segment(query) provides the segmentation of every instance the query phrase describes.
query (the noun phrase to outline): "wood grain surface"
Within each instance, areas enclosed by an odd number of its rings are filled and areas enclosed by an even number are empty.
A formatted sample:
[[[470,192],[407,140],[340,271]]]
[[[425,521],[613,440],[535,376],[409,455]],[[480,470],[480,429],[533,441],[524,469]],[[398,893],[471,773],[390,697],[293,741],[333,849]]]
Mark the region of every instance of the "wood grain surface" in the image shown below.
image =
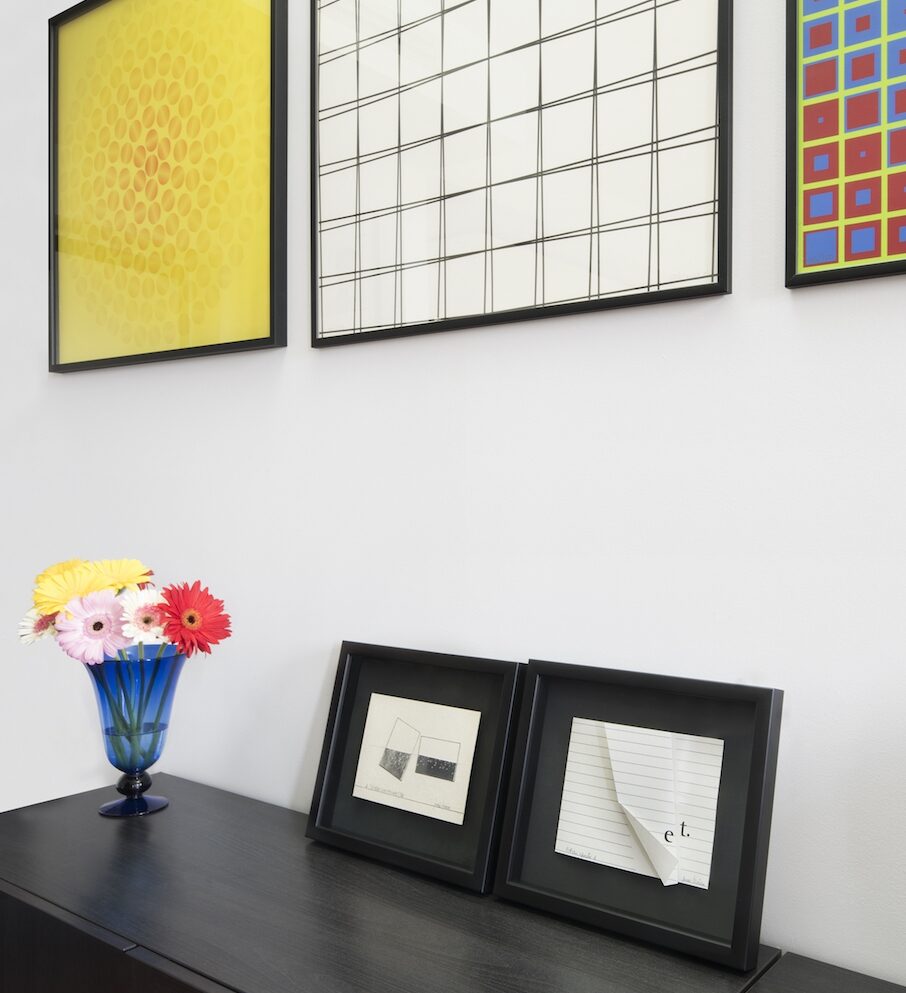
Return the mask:
[[[215,983],[242,993],[561,993],[743,993],[778,958],[778,951],[763,947],[756,971],[742,974],[621,939],[372,862],[305,840],[306,816],[166,775],[157,775],[153,789],[171,798],[171,808],[152,817],[119,821],[100,818],[96,811],[112,790],[95,791],[0,815],[0,879],[124,939],[122,955],[160,974],[168,966],[174,983],[135,984],[137,990],[216,989]],[[210,981],[189,987],[184,970]]]

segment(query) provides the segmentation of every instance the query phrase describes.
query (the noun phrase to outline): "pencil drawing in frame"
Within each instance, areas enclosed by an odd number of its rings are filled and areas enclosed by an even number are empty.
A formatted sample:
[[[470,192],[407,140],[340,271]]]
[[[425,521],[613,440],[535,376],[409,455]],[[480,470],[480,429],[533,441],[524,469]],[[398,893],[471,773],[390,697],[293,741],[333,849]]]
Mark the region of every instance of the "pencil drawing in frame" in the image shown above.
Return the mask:
[[[512,0],[316,0],[312,13],[312,258],[313,346],[323,346],[730,292],[732,0],[542,0],[532,5]]]
[[[345,642],[341,649],[307,833],[309,837],[346,850],[480,892],[490,889],[498,846],[503,801],[524,666],[508,662]]]

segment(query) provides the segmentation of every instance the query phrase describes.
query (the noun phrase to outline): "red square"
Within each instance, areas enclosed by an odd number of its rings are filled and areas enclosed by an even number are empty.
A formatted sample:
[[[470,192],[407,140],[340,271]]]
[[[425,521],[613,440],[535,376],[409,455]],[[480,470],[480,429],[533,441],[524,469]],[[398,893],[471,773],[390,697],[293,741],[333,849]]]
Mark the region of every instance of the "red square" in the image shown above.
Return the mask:
[[[845,246],[844,257],[846,261],[852,261],[879,257],[881,253],[881,221],[866,223],[860,223],[847,226],[845,232]],[[870,245],[861,248],[863,241],[869,241]]]
[[[805,141],[809,141],[836,136],[839,132],[839,112],[837,98],[810,105],[804,108],[803,131],[803,137]],[[906,89],[901,91],[906,101]]]
[[[826,21],[812,27],[809,34],[809,47],[811,51],[833,45],[833,21]]]
[[[899,52],[899,61],[900,65],[906,65],[906,48],[902,48]]]
[[[803,208],[803,221],[805,225],[826,224],[837,220],[839,216],[838,193],[837,185],[828,187],[812,188],[805,190]],[[828,195],[832,202],[831,214],[819,210],[817,215],[812,213],[812,205],[817,202],[826,205]]]
[[[808,98],[835,91],[837,87],[837,61],[835,58],[808,65],[805,70],[805,97]],[[906,56],[906,46],[902,53]]]
[[[846,126],[848,130],[855,130],[880,125],[880,104],[878,91],[871,92],[848,98],[846,102]]]
[[[855,23],[855,27],[856,31],[861,33],[870,29],[871,25],[871,17],[868,15],[863,15],[856,18]]]
[[[853,58],[851,65],[852,78],[854,82],[864,79],[869,79],[875,75],[875,54],[869,53]]]
[[[845,191],[845,211],[846,217],[856,217],[881,214],[881,181],[880,177],[846,183]]]
[[[897,115],[906,115],[906,88],[895,91],[894,97],[894,110]]]
[[[888,211],[906,210],[906,172],[902,172],[888,175]]]
[[[890,132],[890,166],[906,164],[906,128]]]
[[[814,146],[804,150],[804,158],[803,179],[806,184],[831,180],[837,178],[839,174],[839,146],[836,142],[818,146]]]
[[[880,170],[882,163],[882,145],[880,132],[847,140],[845,144],[845,170],[847,175],[853,175]]]
[[[893,255],[901,255],[906,254],[906,216],[901,216],[888,219],[888,254]]]

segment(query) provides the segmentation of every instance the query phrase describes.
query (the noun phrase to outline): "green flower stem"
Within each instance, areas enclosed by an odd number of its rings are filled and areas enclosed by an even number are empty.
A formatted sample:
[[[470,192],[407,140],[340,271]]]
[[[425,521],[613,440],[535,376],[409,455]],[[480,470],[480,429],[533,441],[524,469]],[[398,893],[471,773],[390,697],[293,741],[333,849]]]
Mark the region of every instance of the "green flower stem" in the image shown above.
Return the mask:
[[[126,677],[119,663],[116,667],[117,679],[122,695],[129,727],[131,733],[140,732],[141,728],[137,724],[137,720],[135,711],[132,701],[132,695],[127,684]],[[129,660],[124,651],[120,652],[122,665],[128,666]]]
[[[174,665],[168,676],[167,682],[161,695],[160,701],[155,719],[152,725],[155,730],[150,751],[153,753],[157,748],[161,736],[160,723],[162,718],[165,702],[169,695],[170,689],[179,667]]]
[[[164,651],[167,646],[167,642],[162,642],[159,646],[154,662],[154,666],[147,692],[147,697],[140,698],[140,713],[145,714],[150,703],[150,698],[153,691],[159,669],[160,662],[163,657]],[[143,669],[143,677],[144,675],[144,667]]]
[[[144,646],[141,642],[139,645],[140,667],[139,711],[140,715],[144,715],[145,711],[146,668],[144,654]]]
[[[121,765],[126,766],[127,760],[119,736],[128,732],[121,724],[121,716],[118,712],[115,700],[110,689],[107,685],[103,673],[97,683],[105,695],[110,706],[112,718],[114,722],[114,735],[107,734],[107,727],[102,728],[105,738],[109,740],[114,751]]]

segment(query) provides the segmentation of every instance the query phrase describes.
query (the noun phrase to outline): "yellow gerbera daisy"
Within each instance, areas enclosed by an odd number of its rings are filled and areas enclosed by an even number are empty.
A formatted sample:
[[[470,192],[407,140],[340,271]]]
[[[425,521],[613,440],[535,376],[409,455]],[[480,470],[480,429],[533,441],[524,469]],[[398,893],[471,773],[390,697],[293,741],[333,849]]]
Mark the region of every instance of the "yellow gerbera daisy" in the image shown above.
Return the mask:
[[[48,568],[36,577],[35,582],[36,586],[40,585],[47,579],[61,574],[82,565],[86,564],[82,559],[73,559],[58,563]]]
[[[88,568],[97,579],[100,584],[97,589],[108,589],[118,592],[124,589],[137,589],[139,585],[150,581],[151,570],[140,561],[135,559],[122,559],[118,560],[105,560],[88,563]]]
[[[98,585],[98,578],[85,563],[79,563],[71,568],[51,574],[51,570],[41,575],[34,591],[34,606],[44,616],[59,612],[73,599],[106,588]]]

